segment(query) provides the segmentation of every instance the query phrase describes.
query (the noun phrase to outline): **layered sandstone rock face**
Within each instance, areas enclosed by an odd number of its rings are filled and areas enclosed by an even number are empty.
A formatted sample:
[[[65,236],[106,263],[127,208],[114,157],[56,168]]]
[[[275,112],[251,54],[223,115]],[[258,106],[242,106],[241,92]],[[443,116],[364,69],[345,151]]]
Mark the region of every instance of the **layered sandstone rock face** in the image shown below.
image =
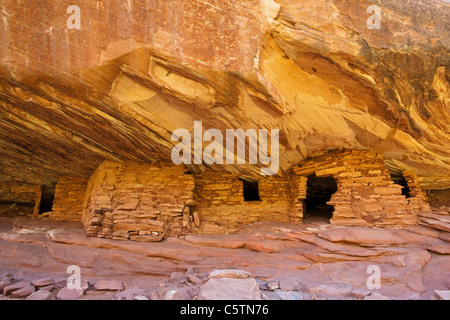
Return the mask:
[[[87,179],[103,161],[171,162],[171,134],[175,129],[184,128],[192,132],[195,120],[202,120],[204,129],[280,129],[280,174],[319,152],[339,148],[372,150],[382,155],[391,174],[398,175],[405,170],[414,171],[423,190],[444,190],[450,188],[449,47],[450,4],[437,0],[415,1],[411,0],[361,1],[326,0],[162,1],[77,1],[81,14],[81,29],[68,29],[67,3],[45,0],[37,2],[5,0],[0,5],[0,179],[6,184],[42,185],[50,194],[61,176]],[[210,165],[210,169],[258,179],[259,169],[256,165]],[[381,29],[369,29],[367,8],[375,3],[381,10]],[[188,169],[198,174],[205,170],[205,165],[193,165]]]

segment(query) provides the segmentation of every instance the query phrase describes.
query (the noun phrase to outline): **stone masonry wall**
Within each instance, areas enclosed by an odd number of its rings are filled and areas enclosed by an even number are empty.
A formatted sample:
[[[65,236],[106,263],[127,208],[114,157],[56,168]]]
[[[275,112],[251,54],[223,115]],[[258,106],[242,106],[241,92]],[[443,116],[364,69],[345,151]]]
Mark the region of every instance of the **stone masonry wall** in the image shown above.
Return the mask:
[[[418,181],[417,175],[413,172],[409,170],[404,170],[402,174],[406,181],[409,190],[410,198],[408,198],[410,205],[415,206],[414,210],[421,211],[429,211],[431,210],[425,193],[422,190]]]
[[[338,188],[337,192],[333,194],[328,204],[334,206],[333,218],[329,221],[333,224],[349,226],[377,226],[381,227],[413,225],[417,223],[417,207],[414,200],[407,199],[401,193],[402,186],[395,184],[391,181],[389,172],[385,167],[383,159],[373,151],[359,150],[342,151],[336,150],[313,159],[306,160],[297,167],[293,167],[293,173],[305,177],[315,173],[317,177],[323,177],[332,176],[336,181]]]
[[[68,221],[81,221],[83,206],[87,183],[87,179],[83,178],[69,177],[60,177],[55,188],[55,194],[53,203],[52,212],[49,217],[51,220]]]
[[[82,221],[89,236],[93,236],[124,240],[130,239],[136,241],[160,241],[166,236],[178,236],[188,232],[192,218],[190,214],[189,200],[193,200],[195,183],[193,175],[186,174],[183,166],[140,164],[133,162],[117,163],[105,161],[97,169],[89,180],[86,194]]]
[[[290,203],[290,207],[289,214],[291,223],[296,224],[303,222],[304,206],[304,200],[306,199],[307,187],[307,177],[300,176],[292,173],[289,176]]]
[[[212,172],[206,172],[195,176],[196,185],[195,190],[195,200],[197,204],[195,208],[199,215],[201,221],[214,222],[221,226],[233,228],[239,225],[252,223],[263,220],[290,221],[290,217],[289,213],[291,205],[290,198],[289,184],[287,180],[282,178],[265,178],[258,182],[260,201],[244,201],[243,190],[243,183],[237,175],[231,174]]]

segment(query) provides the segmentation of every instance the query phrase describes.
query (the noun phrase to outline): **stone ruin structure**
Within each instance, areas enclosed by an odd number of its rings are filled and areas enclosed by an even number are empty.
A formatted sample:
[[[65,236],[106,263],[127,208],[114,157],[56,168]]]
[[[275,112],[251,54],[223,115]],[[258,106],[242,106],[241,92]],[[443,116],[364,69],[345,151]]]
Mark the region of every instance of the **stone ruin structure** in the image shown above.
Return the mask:
[[[385,167],[383,159],[373,151],[354,150],[342,152],[338,151],[328,153],[311,160],[307,160],[292,169],[294,174],[307,177],[313,175],[318,178],[324,179],[328,177],[334,179],[337,185],[337,190],[327,203],[335,208],[330,223],[347,226],[376,226],[381,227],[413,225],[417,223],[417,212],[430,210],[413,175],[407,172],[408,185],[414,188],[409,198],[402,194],[402,186],[394,183],[391,179],[389,171]]]
[[[333,150],[303,161],[280,176],[261,176],[261,180],[251,180],[229,172],[208,171],[193,173],[182,165],[137,163],[133,161],[116,162],[104,161],[88,178],[63,176],[58,179],[49,217],[53,220],[82,222],[88,236],[135,241],[158,241],[171,236],[180,236],[192,233],[212,234],[233,232],[237,227],[264,220],[290,222],[294,224],[302,223],[306,215],[316,212],[328,212],[329,223],[343,226],[398,227],[417,224],[417,212],[430,210],[425,193],[421,189],[417,176],[410,170],[402,171],[403,186],[394,182],[381,156],[371,150]],[[42,189],[35,185],[12,183],[1,187],[3,199],[9,199],[31,206],[36,217],[38,213]]]
[[[257,181],[252,181],[233,173],[208,171],[193,173],[182,165],[166,164],[143,164],[131,161],[118,162],[104,161],[88,179],[76,177],[60,177],[56,186],[50,218],[54,220],[82,221],[88,236],[135,241],[159,241],[167,237],[196,233],[211,234],[232,232],[236,227],[264,220],[290,222],[295,224],[302,223],[307,213],[328,209],[330,214],[329,223],[344,226],[397,227],[417,224],[417,212],[430,210],[415,174],[410,171],[403,171],[404,186],[394,183],[381,156],[370,150],[334,150],[304,161],[278,176],[266,176]],[[11,193],[21,194],[31,200],[36,198],[36,186],[23,186],[20,193],[17,185],[11,185]],[[313,210],[307,207],[312,203]]]
[[[78,0],[78,5],[83,9],[81,29],[67,29],[67,3],[59,1],[11,1],[0,3],[0,191],[0,212],[24,213],[35,216],[48,211],[51,219],[82,221],[89,236],[149,241],[190,233],[228,233],[240,225],[262,220],[271,220],[300,223],[321,212],[333,224],[359,226],[394,227],[416,224],[416,213],[428,209],[424,190],[433,207],[450,206],[449,61],[449,25],[435,21],[448,21],[450,4],[440,1],[377,1],[383,13],[383,26],[380,30],[367,28],[367,3],[359,0],[335,1],[252,0],[228,1],[155,0],[122,2]],[[205,129],[279,129],[280,174],[271,178],[259,176],[254,166],[249,164],[226,167],[179,167],[171,165],[172,133],[181,127],[194,134],[192,124],[200,120]]]

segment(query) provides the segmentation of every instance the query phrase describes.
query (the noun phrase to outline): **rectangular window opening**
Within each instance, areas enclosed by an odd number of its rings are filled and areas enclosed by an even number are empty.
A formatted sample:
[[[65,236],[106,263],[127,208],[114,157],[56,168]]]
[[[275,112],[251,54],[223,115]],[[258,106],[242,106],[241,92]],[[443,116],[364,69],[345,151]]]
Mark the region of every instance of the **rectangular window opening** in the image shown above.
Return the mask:
[[[250,181],[242,179],[238,179],[243,182],[243,189],[244,201],[261,201],[259,194],[259,192],[258,181]]]

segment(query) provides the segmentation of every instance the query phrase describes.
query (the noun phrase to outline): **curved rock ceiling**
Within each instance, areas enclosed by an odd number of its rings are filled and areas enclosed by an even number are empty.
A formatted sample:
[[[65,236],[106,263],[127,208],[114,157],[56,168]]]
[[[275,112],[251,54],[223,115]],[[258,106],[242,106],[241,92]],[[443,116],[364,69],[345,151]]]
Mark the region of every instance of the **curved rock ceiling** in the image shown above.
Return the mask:
[[[67,29],[67,2],[2,0],[0,6],[0,179],[21,181],[52,186],[60,175],[87,176],[104,160],[171,161],[171,133],[178,128],[193,130],[194,120],[202,120],[204,128],[253,128],[280,129],[280,165],[283,170],[323,151],[339,148],[372,149],[383,155],[392,175],[409,168],[418,174],[425,189],[450,189],[450,139],[449,78],[450,4],[436,0],[385,0],[381,1],[339,0],[211,0],[75,1],[81,11],[81,29]],[[369,29],[367,8],[374,3],[381,9],[381,29]],[[217,170],[239,171],[249,176],[258,174],[259,168],[249,165],[213,166]],[[203,166],[192,166],[192,170],[202,170]]]

